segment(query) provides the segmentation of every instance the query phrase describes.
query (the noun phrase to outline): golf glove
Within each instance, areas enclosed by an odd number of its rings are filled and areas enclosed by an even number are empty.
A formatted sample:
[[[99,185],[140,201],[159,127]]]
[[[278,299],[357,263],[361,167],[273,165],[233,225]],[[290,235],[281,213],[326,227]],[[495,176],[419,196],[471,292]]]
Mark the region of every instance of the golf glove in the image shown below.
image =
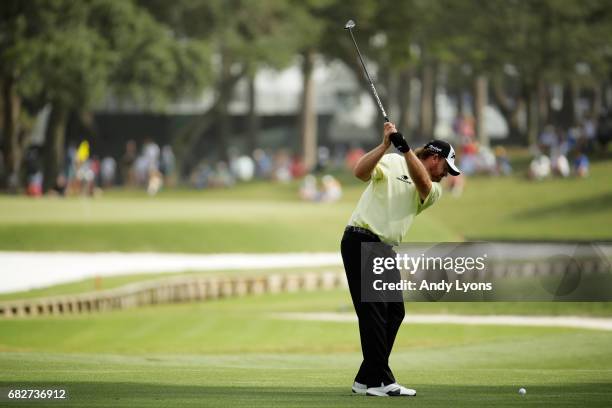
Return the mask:
[[[400,132],[394,132],[389,136],[390,140],[398,151],[399,151],[403,153],[409,152],[410,148],[407,142],[403,136]]]

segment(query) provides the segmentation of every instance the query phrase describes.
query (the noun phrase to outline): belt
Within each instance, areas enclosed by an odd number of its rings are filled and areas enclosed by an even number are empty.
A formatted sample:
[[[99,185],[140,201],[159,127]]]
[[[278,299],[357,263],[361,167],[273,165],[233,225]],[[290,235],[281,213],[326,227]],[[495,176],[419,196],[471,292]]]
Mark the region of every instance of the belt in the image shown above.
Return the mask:
[[[345,232],[358,233],[380,240],[380,238],[376,234],[369,230],[365,228],[354,226],[349,225],[345,228]]]
[[[369,230],[365,228],[354,226],[349,225],[345,228],[345,232],[357,233],[365,235],[378,240],[378,241],[383,242],[391,247],[399,245],[399,243],[397,242],[386,242],[382,241],[378,235]]]

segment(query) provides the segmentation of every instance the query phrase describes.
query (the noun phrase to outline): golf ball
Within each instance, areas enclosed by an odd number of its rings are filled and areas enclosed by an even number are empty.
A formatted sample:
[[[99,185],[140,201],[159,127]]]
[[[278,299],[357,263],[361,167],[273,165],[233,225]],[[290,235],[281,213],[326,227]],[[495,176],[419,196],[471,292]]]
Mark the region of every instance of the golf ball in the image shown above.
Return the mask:
[[[520,388],[518,392],[521,395],[525,395],[526,393],[526,389],[524,388]]]

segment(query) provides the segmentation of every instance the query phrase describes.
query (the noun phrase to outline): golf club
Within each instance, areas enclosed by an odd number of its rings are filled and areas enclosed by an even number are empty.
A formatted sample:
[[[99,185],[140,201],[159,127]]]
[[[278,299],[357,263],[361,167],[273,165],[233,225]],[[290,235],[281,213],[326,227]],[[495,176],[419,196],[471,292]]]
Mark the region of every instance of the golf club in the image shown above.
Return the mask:
[[[381,112],[384,118],[385,122],[389,122],[387,114],[384,108],[376,90],[373,82],[368,72],[365,64],[353,34],[352,30],[356,25],[353,20],[348,20],[346,23],[344,28],[348,30],[357,51],[359,59],[371,88],[373,94],[377,102]]]

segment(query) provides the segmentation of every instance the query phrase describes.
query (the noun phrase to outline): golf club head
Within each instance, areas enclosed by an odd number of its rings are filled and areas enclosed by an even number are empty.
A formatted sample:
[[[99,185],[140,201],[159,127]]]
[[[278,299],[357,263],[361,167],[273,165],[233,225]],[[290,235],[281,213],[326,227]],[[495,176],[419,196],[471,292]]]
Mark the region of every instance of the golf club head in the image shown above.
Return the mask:
[[[348,20],[346,23],[344,28],[349,30],[355,27],[356,24],[355,23],[353,20]]]

